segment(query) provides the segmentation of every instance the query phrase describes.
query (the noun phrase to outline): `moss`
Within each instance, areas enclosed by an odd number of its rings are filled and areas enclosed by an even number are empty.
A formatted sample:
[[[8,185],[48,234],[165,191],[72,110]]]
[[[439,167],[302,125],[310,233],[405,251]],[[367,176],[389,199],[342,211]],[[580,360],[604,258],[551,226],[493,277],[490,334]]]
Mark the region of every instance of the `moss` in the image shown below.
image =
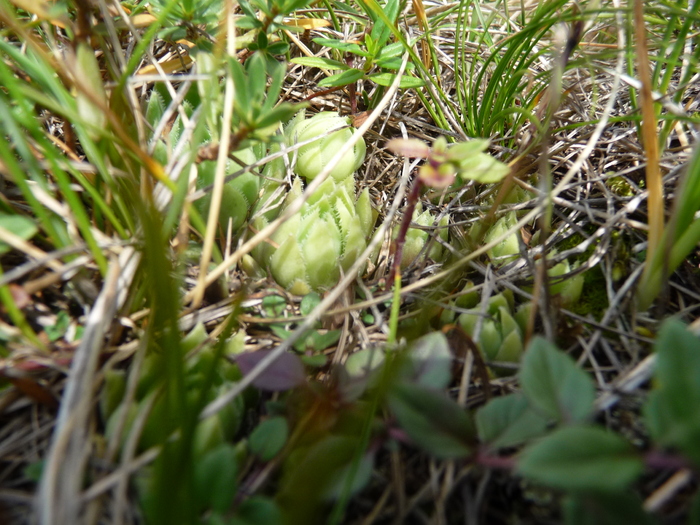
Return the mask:
[[[591,314],[599,321],[603,314],[607,309],[609,303],[606,290],[605,278],[599,266],[597,266],[585,272],[583,288],[580,299],[573,305],[569,308],[578,315],[585,316]]]

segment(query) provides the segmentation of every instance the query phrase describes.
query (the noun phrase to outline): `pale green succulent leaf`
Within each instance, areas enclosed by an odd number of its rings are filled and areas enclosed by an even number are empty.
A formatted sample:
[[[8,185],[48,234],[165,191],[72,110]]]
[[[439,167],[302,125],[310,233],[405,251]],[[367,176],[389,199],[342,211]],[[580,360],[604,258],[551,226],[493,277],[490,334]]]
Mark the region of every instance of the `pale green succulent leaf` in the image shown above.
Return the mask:
[[[520,252],[520,248],[518,238],[518,232],[514,231],[488,251],[488,254],[491,259],[499,259],[499,262],[509,262],[516,259]],[[510,212],[498,220],[487,232],[484,241],[488,244],[494,241],[505,234],[515,226],[517,218],[514,212]]]
[[[368,188],[365,188],[361,193],[356,202],[355,207],[356,213],[362,228],[364,237],[368,238],[372,231],[375,221],[373,209],[372,207]]]
[[[502,337],[500,332],[500,328],[492,319],[485,319],[482,326],[479,338],[479,342],[482,350],[487,360],[495,360],[502,343]]]
[[[523,352],[523,346],[522,339],[519,333],[514,331],[504,337],[500,348],[494,358],[495,361],[504,362],[509,362],[518,363]]]
[[[504,307],[499,307],[499,315],[501,323],[501,332],[504,338],[514,332],[518,334],[519,338],[521,335],[520,328],[512,316],[509,309]]]
[[[303,243],[302,252],[306,265],[306,273],[310,286],[315,289],[329,288],[336,284],[340,276],[339,267],[339,260],[341,251],[340,233],[333,220],[316,220],[311,226],[307,237]]]
[[[345,234],[344,250],[340,262],[344,271],[347,271],[367,247],[365,236],[359,220],[357,217],[353,217],[350,223],[348,230]]]
[[[291,233],[280,245],[272,255],[270,261],[270,268],[273,276],[280,285],[290,290],[293,288],[298,291],[303,289],[303,284],[310,290],[306,273],[306,266],[299,243]]]

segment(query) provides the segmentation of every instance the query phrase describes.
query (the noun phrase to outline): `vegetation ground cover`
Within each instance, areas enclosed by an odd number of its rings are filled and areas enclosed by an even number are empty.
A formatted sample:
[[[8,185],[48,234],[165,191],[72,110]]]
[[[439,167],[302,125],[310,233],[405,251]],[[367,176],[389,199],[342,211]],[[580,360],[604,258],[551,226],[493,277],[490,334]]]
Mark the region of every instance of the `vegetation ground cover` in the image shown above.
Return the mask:
[[[700,160],[698,147],[698,2],[481,2],[248,0],[54,1],[0,0],[0,263],[0,521],[11,523],[545,523],[696,523],[700,518],[697,475],[700,458],[700,346],[697,323]]]

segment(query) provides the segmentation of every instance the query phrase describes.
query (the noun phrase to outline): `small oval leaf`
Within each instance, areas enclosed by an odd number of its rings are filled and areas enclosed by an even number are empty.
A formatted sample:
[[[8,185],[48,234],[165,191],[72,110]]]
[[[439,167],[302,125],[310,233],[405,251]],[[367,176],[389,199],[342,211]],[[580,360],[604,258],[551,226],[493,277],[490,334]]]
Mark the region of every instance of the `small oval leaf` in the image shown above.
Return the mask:
[[[299,357],[288,352],[284,352],[265,369],[251,384],[263,390],[274,391],[282,391],[290,389],[302,384],[306,381],[304,367]],[[253,352],[245,353],[237,355],[235,359],[243,374],[247,374],[272,351],[268,350],[260,350]]]

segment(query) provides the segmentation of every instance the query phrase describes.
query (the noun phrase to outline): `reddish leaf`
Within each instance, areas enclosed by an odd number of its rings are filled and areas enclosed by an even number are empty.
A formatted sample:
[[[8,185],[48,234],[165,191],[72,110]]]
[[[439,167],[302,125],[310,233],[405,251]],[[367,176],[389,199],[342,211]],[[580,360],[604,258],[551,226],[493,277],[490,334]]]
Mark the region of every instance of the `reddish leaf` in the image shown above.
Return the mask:
[[[14,302],[18,309],[22,309],[28,306],[31,302],[31,298],[29,294],[25,291],[24,287],[21,286],[14,283],[9,284],[9,289],[12,296]]]
[[[298,356],[287,352],[284,352],[267,367],[257,378],[253,380],[253,385],[263,390],[276,391],[282,391],[290,389],[305,383],[306,378],[303,364]],[[271,350],[261,350],[248,353],[240,354],[235,358],[238,365],[243,373],[247,374],[260,362],[270,354]]]
[[[430,155],[430,147],[425,143],[417,139],[392,139],[386,143],[386,148],[395,153],[409,157],[426,158]]]
[[[19,377],[6,377],[15,387],[19,391],[31,399],[52,409],[56,409],[58,407],[58,403],[52,392],[35,381],[29,378]]]

